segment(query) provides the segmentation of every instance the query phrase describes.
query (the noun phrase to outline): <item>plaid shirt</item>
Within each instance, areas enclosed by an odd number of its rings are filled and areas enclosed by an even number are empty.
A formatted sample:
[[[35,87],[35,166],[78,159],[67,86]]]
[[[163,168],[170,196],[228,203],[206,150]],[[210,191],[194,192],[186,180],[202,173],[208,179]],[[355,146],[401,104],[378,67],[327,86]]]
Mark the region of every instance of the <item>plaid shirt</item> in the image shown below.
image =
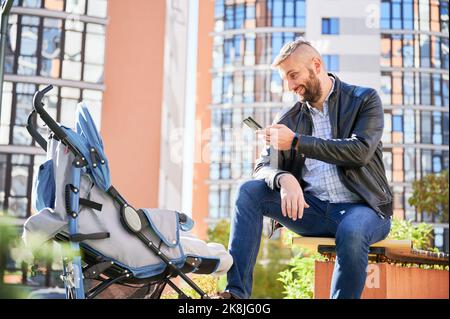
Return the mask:
[[[310,184],[304,189],[321,200],[333,203],[352,202],[357,202],[362,200],[358,195],[347,189],[341,181],[339,177],[336,165],[327,163],[322,161],[309,158],[306,158],[304,167],[302,172],[303,180]],[[333,85],[330,91],[330,93],[325,100],[323,107],[323,112],[321,112],[307,103],[307,105],[311,112],[313,123],[313,127],[312,136],[325,139],[332,139],[332,132],[328,110],[328,99],[334,87],[334,80],[332,77]]]

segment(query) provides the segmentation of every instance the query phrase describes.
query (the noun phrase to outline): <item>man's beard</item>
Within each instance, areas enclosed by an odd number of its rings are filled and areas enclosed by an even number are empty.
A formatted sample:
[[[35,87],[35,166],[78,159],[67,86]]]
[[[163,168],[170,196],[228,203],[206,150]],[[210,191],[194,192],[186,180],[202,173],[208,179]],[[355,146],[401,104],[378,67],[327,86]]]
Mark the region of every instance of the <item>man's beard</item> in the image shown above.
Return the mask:
[[[301,86],[304,90],[303,94],[299,94],[301,102],[306,102],[313,103],[317,102],[320,98],[322,94],[322,90],[320,82],[318,77],[314,74],[313,70],[309,69],[308,68],[309,77],[308,81],[305,86]],[[297,95],[298,94],[300,87],[297,91]]]

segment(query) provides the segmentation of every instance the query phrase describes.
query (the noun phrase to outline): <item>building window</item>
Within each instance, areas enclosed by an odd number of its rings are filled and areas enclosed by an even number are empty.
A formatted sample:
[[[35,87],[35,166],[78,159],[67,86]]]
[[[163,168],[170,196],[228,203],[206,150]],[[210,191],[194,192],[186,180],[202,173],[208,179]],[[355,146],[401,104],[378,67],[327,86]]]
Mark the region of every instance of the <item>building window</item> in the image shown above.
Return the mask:
[[[440,49],[441,55],[441,68],[448,70],[449,68],[449,42],[448,38],[441,38],[441,51]]]
[[[422,112],[421,121],[421,142],[424,144],[431,144],[432,140],[432,130],[431,117],[431,113],[429,112]]]
[[[443,144],[445,145],[449,145],[449,129],[448,131],[449,125],[449,114],[447,113],[443,113],[443,127],[447,129],[444,129],[443,132]]]
[[[219,189],[218,185],[211,185],[209,191],[209,217],[215,219],[219,218]]]
[[[386,112],[385,114],[384,112],[384,131],[382,137],[382,142],[385,143],[391,143],[392,139],[392,114]]]
[[[440,14],[441,20],[440,18],[441,24],[441,32],[449,34],[448,22],[449,24],[449,13],[448,11],[449,5],[448,1],[440,1]]]
[[[49,19],[45,18],[44,23],[43,36],[41,53],[41,63],[40,74],[43,76],[58,78],[59,76],[61,65],[60,53],[61,51],[61,40],[62,20],[58,19]]]
[[[404,154],[404,164],[405,178],[405,182],[412,182],[416,179],[415,172],[415,166],[416,162],[415,153],[415,149],[413,148],[409,147],[405,149]]]
[[[281,27],[295,27],[293,26],[301,27],[305,26],[305,0],[272,0],[267,2],[268,11],[272,13],[269,17],[268,21],[272,26]]]
[[[383,160],[385,167],[386,177],[388,182],[392,182],[392,152],[389,150],[387,150],[383,152]]]
[[[322,34],[332,35],[336,35],[339,34],[339,19],[337,18],[322,18]]]
[[[233,29],[234,27],[234,13],[233,6],[227,6],[225,10],[225,30]]]
[[[295,21],[295,19],[294,0],[285,0],[284,7],[284,26],[287,27],[294,27]]]
[[[403,3],[403,28],[411,30],[414,29],[414,22],[413,1],[411,0],[404,0]]]
[[[21,154],[0,154],[0,210],[3,210],[7,212],[8,216],[24,218],[28,216],[29,208],[29,199],[31,196],[32,170],[33,162],[33,156]]]
[[[448,70],[448,38],[441,36],[431,36],[424,34],[381,34],[381,47],[380,64],[384,67],[399,67],[428,68]]]
[[[412,35],[403,35],[403,62],[403,66],[406,67],[413,67],[414,65],[414,39]]]
[[[245,13],[245,8],[244,4],[240,4],[235,6],[235,28],[238,29],[242,28],[244,27]]]
[[[17,83],[15,86],[15,117],[11,117],[11,126],[13,126],[13,144],[18,145],[32,145],[32,139],[30,135],[26,130],[27,118],[30,111],[31,111],[33,94],[34,94],[36,90],[36,86],[33,84]]]
[[[283,26],[283,2],[279,0],[276,0],[272,2],[274,3],[269,2],[269,11],[271,8],[272,16],[272,26],[279,27]],[[272,4],[272,8],[271,6]]]
[[[86,26],[85,44],[84,57],[84,73],[83,77],[85,81],[95,83],[103,83],[103,68],[105,49],[105,26],[100,25],[96,24],[92,24],[88,23]]]
[[[446,151],[441,152],[443,153],[443,157],[442,162],[443,168],[444,170],[448,170],[449,168],[449,153],[450,152]]]
[[[26,129],[27,119],[32,107],[32,98],[37,89],[42,89],[47,85],[35,83],[37,77],[78,81],[74,86],[87,87],[87,82],[94,84],[103,84],[104,47],[105,38],[106,20],[102,21],[107,15],[107,0],[15,0],[13,6],[18,7],[25,7],[29,8],[26,14],[11,14],[8,21],[5,71],[6,76],[21,75],[27,79],[21,83],[7,78],[3,87],[4,92],[0,120],[0,145],[35,146],[35,143]],[[30,200],[34,173],[45,159],[45,156],[22,154],[10,154],[8,148],[0,156],[0,211],[5,211],[7,215],[24,218],[31,214]],[[65,87],[54,86],[44,99],[45,108],[52,118],[64,125],[72,127],[77,103],[82,99],[86,101],[97,124],[100,123],[102,93],[99,88],[89,89],[74,88],[70,83]],[[89,22],[83,17],[77,18],[55,14],[55,12],[99,17],[98,21]],[[38,117],[36,126],[41,135],[45,136],[48,130]]]
[[[327,70],[333,72],[339,72],[339,55],[323,55],[322,57]]]
[[[381,19],[380,23],[381,29],[395,29],[418,30],[448,33],[448,1],[426,0],[381,0]]]
[[[65,9],[66,12],[70,13],[83,15],[86,11],[86,1],[88,0],[66,0]]]
[[[388,0],[383,0],[381,3],[381,18],[380,27],[383,29],[390,29],[391,25],[390,26],[391,13],[390,2],[386,1]]]
[[[405,143],[410,144],[414,144],[415,142],[415,118],[413,110],[405,110],[404,113],[404,137]]]
[[[6,184],[7,162],[7,155],[5,154],[1,154],[0,152],[0,210],[4,210],[4,204],[6,196],[5,197]]]
[[[431,89],[430,74],[426,73],[421,73],[420,76],[420,83],[421,91],[420,89],[421,97],[421,104],[424,105],[430,105],[431,103]]]
[[[247,20],[251,21],[255,19],[256,15],[256,8],[254,3],[246,3],[246,11],[245,16],[246,20]]]
[[[433,172],[432,167],[432,155],[431,150],[422,150],[422,161],[421,165],[422,171],[422,175],[424,175],[429,174]]]
[[[433,128],[432,143],[435,145],[442,145],[443,130],[442,129],[442,113],[440,112],[433,112]]]
[[[392,28],[395,29],[402,29],[401,9],[402,8],[401,1],[399,0],[394,0],[392,3]]]
[[[412,73],[404,73],[403,76],[403,89],[404,87],[403,94],[403,103],[406,105],[413,105],[414,103],[414,77]]]
[[[381,66],[386,67],[390,67],[391,65],[391,56],[392,58],[391,44],[392,42],[391,35],[387,34],[382,34],[381,37],[381,49],[380,60]]]
[[[393,131],[396,132],[403,132],[403,119],[401,115],[395,115],[392,117],[393,125]]]
[[[107,0],[89,0],[88,2],[87,15],[92,16],[94,16],[102,18],[106,18],[107,14]]]
[[[305,1],[303,0],[296,0],[296,6],[295,10],[296,12],[295,16],[296,24],[297,27],[305,27],[306,22],[305,21]]]
[[[415,72],[381,72],[381,80],[380,95],[383,103],[397,105],[416,105],[441,106],[448,107],[448,76],[445,74],[434,74]]]

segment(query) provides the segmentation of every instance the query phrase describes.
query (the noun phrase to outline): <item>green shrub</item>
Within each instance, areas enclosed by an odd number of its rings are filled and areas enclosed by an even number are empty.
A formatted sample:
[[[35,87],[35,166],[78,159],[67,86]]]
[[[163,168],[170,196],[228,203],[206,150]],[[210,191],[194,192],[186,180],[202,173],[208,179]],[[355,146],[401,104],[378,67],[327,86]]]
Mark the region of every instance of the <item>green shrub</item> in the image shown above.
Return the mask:
[[[281,239],[269,239],[263,236],[261,242],[260,249],[256,263],[253,276],[254,280],[253,285],[252,298],[261,299],[266,298],[275,299],[279,299],[283,298],[283,284],[278,279],[278,274],[287,268],[287,264],[292,255],[291,249],[283,245]]]
[[[0,212],[0,299],[14,299],[23,298],[27,295],[22,288],[17,287],[4,283],[4,278],[6,270],[7,263],[7,259],[10,254],[10,250],[12,246],[14,246],[18,238],[18,233],[17,229],[14,225],[13,220],[10,218],[5,217]]]
[[[69,243],[61,243],[57,244],[52,240],[46,240],[46,236],[42,234],[34,234],[29,236],[27,245],[23,242],[21,237],[22,229],[15,224],[15,219],[6,217],[0,213],[0,298],[26,298],[27,294],[24,287],[9,285],[3,285],[5,274],[11,275],[11,272],[6,272],[6,267],[7,259],[11,258],[14,262],[17,269],[24,267],[28,277],[45,274],[49,270],[49,266],[54,269],[62,269],[62,256],[69,258],[74,257],[74,252]],[[58,277],[57,281],[61,280]]]
[[[228,243],[230,231],[230,225],[229,221],[225,219],[220,219],[213,228],[209,228],[207,232],[207,241],[212,242],[223,244],[225,248],[228,248]]]
[[[279,273],[279,280],[282,284],[284,288],[283,294],[285,299],[312,299],[314,294],[314,287],[315,261],[323,261],[327,259],[318,253],[313,253],[306,249],[299,249],[298,253],[289,261],[287,269]]]
[[[392,219],[391,229],[388,237],[389,239],[404,240],[411,240],[414,249],[431,250],[435,250],[432,246],[432,235],[433,229],[432,225],[424,223],[420,223],[413,225],[411,221],[397,219],[396,217]]]
[[[428,212],[428,213],[437,215],[437,220],[444,223],[449,223],[449,173],[447,169],[438,174],[428,174],[421,179],[413,182],[413,191],[412,196],[408,199],[408,203],[413,206],[416,207],[419,213]]]

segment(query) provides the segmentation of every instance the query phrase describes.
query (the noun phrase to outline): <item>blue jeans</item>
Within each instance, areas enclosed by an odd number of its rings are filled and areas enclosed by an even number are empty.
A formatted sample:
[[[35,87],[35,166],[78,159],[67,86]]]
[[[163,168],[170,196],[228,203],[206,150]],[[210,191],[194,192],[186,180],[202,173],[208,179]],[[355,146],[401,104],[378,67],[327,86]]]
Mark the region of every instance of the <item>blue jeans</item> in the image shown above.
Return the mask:
[[[273,218],[294,232],[302,236],[335,237],[336,247],[336,261],[332,279],[330,295],[331,298],[360,298],[365,285],[369,246],[387,237],[390,230],[391,220],[387,218],[382,218],[371,208],[363,203],[332,203],[320,200],[305,191],[304,198],[310,207],[304,210],[303,218],[295,221],[282,215],[280,193],[270,189],[263,180],[250,180],[241,185],[236,202],[234,215],[232,217],[229,244],[229,250],[234,262],[227,275],[228,284],[226,290],[241,298],[249,298],[252,292],[253,272],[259,249],[263,225],[263,216]]]

